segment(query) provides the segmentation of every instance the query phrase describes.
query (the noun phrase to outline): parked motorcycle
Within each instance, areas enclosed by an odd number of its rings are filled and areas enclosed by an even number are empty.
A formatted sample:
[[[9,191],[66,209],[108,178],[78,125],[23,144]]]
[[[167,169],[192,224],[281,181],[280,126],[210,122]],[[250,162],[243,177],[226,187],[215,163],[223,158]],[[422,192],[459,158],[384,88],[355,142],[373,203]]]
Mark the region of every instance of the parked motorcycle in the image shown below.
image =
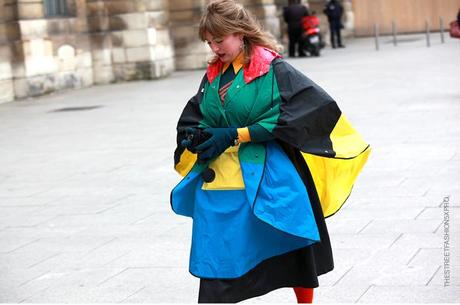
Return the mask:
[[[320,51],[324,46],[319,26],[320,22],[319,18],[313,14],[308,16],[303,17],[302,24],[304,29],[303,38],[303,50],[311,56],[316,56],[316,57],[320,56]]]

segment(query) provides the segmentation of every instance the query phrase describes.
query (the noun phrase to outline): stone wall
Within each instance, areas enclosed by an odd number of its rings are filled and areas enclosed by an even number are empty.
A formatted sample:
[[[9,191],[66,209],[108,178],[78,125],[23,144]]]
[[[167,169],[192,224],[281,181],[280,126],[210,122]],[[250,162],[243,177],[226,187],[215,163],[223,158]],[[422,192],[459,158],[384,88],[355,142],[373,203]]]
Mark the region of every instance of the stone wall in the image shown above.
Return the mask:
[[[139,0],[127,1],[105,0],[87,0],[87,12],[93,62],[95,83],[106,83],[114,81],[122,81],[140,79],[153,79],[169,75],[174,69],[173,50],[168,27],[169,17],[167,8],[168,4],[166,0]]]
[[[198,28],[200,19],[206,5],[206,1],[202,0],[170,0],[170,6],[171,26],[170,26],[175,52],[175,57],[176,69],[181,70],[192,69],[196,69],[205,67],[210,56],[210,51],[206,44],[201,41],[198,36]]]
[[[107,0],[67,0],[68,7],[67,15],[47,17],[43,0],[0,0],[0,103],[22,98],[36,96],[63,89],[76,88],[99,84],[137,79],[152,79],[167,76],[174,70],[174,54],[168,27],[169,19],[168,0],[137,0],[129,1]]]
[[[10,19],[6,19],[8,38],[7,44],[10,51],[9,57],[12,70],[14,93],[14,98],[22,98],[40,95],[54,91],[70,88],[81,88],[92,84],[92,69],[88,43],[86,37],[82,34],[76,10],[71,11],[73,15],[65,18],[45,18],[43,1],[21,0],[13,1],[9,0],[3,5],[7,10],[14,12]]]
[[[66,0],[67,9],[59,16],[50,16],[49,7],[43,0],[0,0],[0,102],[36,96],[64,89],[80,88],[96,84],[142,79],[153,79],[167,76],[175,69],[179,70],[204,68],[211,56],[209,48],[198,39],[198,23],[208,0],[132,0],[128,1],[112,0]],[[242,0],[243,4],[256,15],[264,27],[279,39],[280,33],[280,24],[275,0]]]
[[[271,32],[277,39],[280,35],[280,28],[279,19],[277,13],[277,7],[274,0],[241,0],[242,4],[255,15],[262,25],[265,30]]]
[[[204,68],[212,55],[207,45],[198,39],[198,29],[199,21],[208,0],[65,0],[68,8],[64,16],[48,17],[43,0],[0,0],[0,103],[18,98],[36,96],[59,90],[70,88],[79,88],[92,85],[140,79],[154,79],[167,76],[175,69],[180,70]],[[283,44],[287,45],[286,27],[282,17],[282,7],[288,4],[288,0],[240,0],[246,8],[253,12],[266,30],[270,32]],[[327,20],[321,12],[326,0],[301,0],[312,9],[316,10],[322,22],[321,27],[327,42],[328,30]],[[346,11],[345,23],[346,33],[352,33],[354,27],[351,0],[343,0]]]
[[[18,37],[18,25],[11,22],[15,19],[15,11],[12,6],[7,5],[7,0],[0,0],[0,7],[5,8],[0,10],[0,103],[7,102],[14,99],[14,85],[13,80],[12,57],[12,46],[11,41]]]

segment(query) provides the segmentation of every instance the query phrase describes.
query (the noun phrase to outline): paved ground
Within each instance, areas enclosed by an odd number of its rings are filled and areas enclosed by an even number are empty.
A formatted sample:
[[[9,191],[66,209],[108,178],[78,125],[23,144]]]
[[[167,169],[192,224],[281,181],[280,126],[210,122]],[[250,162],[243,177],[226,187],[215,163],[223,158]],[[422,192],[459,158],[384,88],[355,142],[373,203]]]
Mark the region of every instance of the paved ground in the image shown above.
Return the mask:
[[[107,302],[151,303],[156,302],[196,302],[198,280],[187,272],[191,220],[172,213],[169,206],[169,190],[180,180],[172,169],[172,156],[176,121],[185,102],[196,90],[203,71],[176,73],[168,79],[93,87],[84,90],[61,93],[36,99],[0,105],[0,302],[86,302],[90,303]],[[460,182],[460,130],[458,120],[460,113],[460,42],[450,39],[444,45],[433,35],[431,48],[426,48],[421,36],[406,36],[396,49],[383,38],[380,52],[375,52],[372,39],[349,41],[346,49],[325,51],[322,57],[290,60],[292,64],[303,71],[334,96],[354,125],[373,146],[373,154],[345,207],[328,221],[335,257],[335,270],[321,277],[315,300],[319,302],[460,302]],[[246,302],[294,302],[294,295],[290,289],[282,289]],[[92,110],[52,112],[61,107],[101,106]],[[444,238],[449,238],[449,247],[444,251]],[[451,286],[443,287],[447,279]],[[444,225],[445,214],[449,221]]]

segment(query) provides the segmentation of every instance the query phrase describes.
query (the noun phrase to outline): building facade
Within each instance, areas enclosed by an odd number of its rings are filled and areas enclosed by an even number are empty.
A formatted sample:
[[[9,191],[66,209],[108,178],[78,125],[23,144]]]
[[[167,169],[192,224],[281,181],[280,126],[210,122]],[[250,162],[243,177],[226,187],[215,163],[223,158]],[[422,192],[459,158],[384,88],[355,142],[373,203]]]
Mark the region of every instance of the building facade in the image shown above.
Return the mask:
[[[0,0],[0,103],[46,94],[57,90],[80,88],[97,84],[105,84],[113,82],[166,77],[175,70],[204,68],[210,55],[208,47],[197,38],[198,23],[208,0]],[[423,19],[430,18],[432,24],[440,16],[455,16],[460,0],[341,0],[345,9],[344,24],[344,36],[359,35],[370,35],[374,22],[381,22],[384,30],[392,26],[388,21],[396,18],[405,32],[424,31]],[[282,16],[282,8],[289,0],[239,0],[256,15],[266,29],[287,45],[286,29]],[[317,12],[321,20],[321,27],[327,43],[328,30],[327,19],[322,13],[326,0],[300,0]]]
[[[92,85],[140,79],[154,79],[167,76],[176,70],[204,68],[209,57],[209,50],[197,37],[198,22],[207,1],[203,0],[130,0],[126,1],[112,0],[0,0],[0,103],[28,97],[33,97],[60,90],[72,88],[80,88]],[[276,7],[273,1],[246,0],[242,2],[260,18],[269,30],[279,37],[279,22],[276,16]]]
[[[174,52],[168,27],[169,23],[168,1],[154,0],[119,1],[107,0],[0,0],[0,102],[45,94],[57,90],[86,87],[95,84],[102,84],[124,80],[155,78],[168,75],[174,68]]]

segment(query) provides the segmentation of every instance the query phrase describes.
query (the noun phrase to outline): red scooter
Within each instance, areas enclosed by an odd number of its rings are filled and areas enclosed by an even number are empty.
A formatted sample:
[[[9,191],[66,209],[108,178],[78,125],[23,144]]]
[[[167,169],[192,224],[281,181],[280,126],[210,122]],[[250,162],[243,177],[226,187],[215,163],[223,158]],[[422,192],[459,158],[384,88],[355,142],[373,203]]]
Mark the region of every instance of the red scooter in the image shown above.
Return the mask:
[[[319,18],[313,14],[308,16],[303,17],[302,24],[304,29],[303,38],[303,48],[305,52],[312,56],[320,56],[320,50],[324,47],[323,44],[319,26],[320,22]]]

